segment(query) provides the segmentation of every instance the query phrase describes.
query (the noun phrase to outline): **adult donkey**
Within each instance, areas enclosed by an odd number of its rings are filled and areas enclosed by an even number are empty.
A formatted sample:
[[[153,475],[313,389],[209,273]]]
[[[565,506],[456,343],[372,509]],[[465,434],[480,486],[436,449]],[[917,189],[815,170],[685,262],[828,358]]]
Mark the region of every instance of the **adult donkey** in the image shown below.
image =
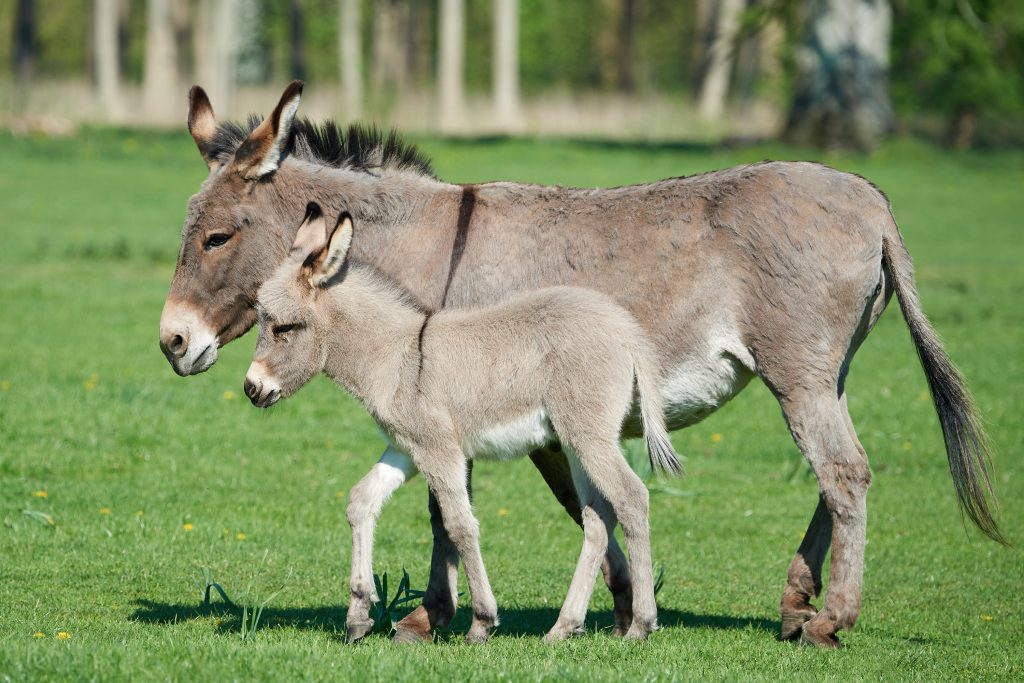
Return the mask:
[[[352,256],[385,272],[431,310],[499,302],[514,292],[554,285],[586,286],[605,292],[631,311],[650,336],[667,372],[662,389],[668,422],[673,429],[693,424],[723,405],[757,374],[777,397],[792,434],[819,479],[819,502],[790,569],[781,602],[782,637],[820,646],[838,646],[837,630],[851,627],[859,614],[866,526],[866,494],[872,475],[847,410],[844,382],[851,360],[895,291],[928,380],[944,436],[950,469],[961,508],[987,536],[1003,541],[993,515],[995,503],[988,472],[986,438],[968,392],[918,303],[910,259],[884,194],[862,178],[812,163],[769,162],[630,187],[592,190],[502,182],[455,186],[433,177],[427,160],[413,147],[352,127],[345,133],[329,122],[319,126],[295,118],[303,85],[293,81],[268,119],[218,124],[204,90],[191,89],[188,127],[211,173],[189,204],[175,273],[161,320],[160,346],[179,375],[200,373],[215,363],[218,348],[241,335],[256,322],[252,306],[263,276],[284,259],[308,203],[315,200],[333,214],[347,208],[362,227],[352,246]],[[371,558],[374,525],[384,502],[415,470],[408,456],[389,447],[367,476],[352,489],[347,515],[354,536],[347,626],[353,639],[367,633],[373,592]],[[431,499],[434,547],[425,602],[399,625],[398,639],[428,638],[433,627],[446,625],[455,611],[456,554]],[[631,622],[629,577],[621,550],[611,538],[604,569],[614,597],[616,628],[623,633]],[[578,524],[581,517],[565,458],[554,450],[531,455],[546,481]],[[832,545],[829,589],[820,612],[809,601],[821,591],[823,559]]]

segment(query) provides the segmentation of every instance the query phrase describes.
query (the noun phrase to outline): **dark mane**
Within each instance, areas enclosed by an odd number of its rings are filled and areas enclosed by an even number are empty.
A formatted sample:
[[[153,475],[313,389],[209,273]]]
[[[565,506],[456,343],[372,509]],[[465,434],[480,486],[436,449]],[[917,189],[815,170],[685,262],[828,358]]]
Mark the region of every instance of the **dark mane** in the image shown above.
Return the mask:
[[[434,178],[430,160],[416,145],[404,141],[395,130],[385,133],[371,125],[352,124],[345,128],[330,120],[315,123],[303,118],[295,120],[290,144],[292,153],[298,158],[336,168],[345,168],[369,172],[380,170],[408,170]],[[252,114],[245,123],[230,121],[219,124],[212,145],[212,153],[223,163],[231,157],[245,139],[262,122],[262,117]]]

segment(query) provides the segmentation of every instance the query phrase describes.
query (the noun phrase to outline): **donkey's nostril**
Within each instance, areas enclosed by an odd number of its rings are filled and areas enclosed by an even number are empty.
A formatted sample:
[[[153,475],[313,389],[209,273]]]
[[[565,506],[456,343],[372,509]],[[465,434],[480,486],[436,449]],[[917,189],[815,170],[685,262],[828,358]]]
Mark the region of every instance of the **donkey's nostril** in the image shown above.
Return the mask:
[[[257,386],[253,381],[246,377],[244,383],[244,391],[247,397],[249,397],[251,401],[255,402],[259,395],[259,390]]]
[[[168,349],[171,353],[178,354],[182,349],[185,343],[183,336],[179,335],[174,335],[171,339],[168,345]]]

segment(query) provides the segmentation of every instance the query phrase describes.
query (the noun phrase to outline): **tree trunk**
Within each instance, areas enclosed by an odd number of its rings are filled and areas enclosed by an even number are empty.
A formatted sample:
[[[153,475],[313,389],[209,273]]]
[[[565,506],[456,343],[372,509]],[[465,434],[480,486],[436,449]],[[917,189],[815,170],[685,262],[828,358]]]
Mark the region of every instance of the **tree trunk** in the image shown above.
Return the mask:
[[[741,15],[745,4],[745,0],[721,0],[716,7],[716,12],[713,19],[714,33],[710,40],[708,51],[704,60],[706,66],[700,84],[698,96],[698,111],[701,117],[707,120],[716,120],[723,114],[728,93],[735,53],[736,39],[740,24]]]
[[[234,26],[235,0],[200,0],[196,17],[196,27],[194,41],[196,69],[197,78],[209,95],[216,111],[221,118],[229,117],[233,109],[234,86],[235,35]]]
[[[494,41],[493,82],[496,126],[504,132],[517,132],[522,126],[519,91],[519,74],[518,19],[519,5],[518,0],[494,0]]]
[[[169,0],[147,0],[147,27],[143,90],[143,111],[148,121],[156,123],[165,123],[173,120],[174,113],[181,111],[173,26]]]
[[[408,17],[408,7],[398,0],[377,0],[373,4],[375,12],[374,27],[373,62],[372,67],[374,92],[378,96],[389,96],[402,91],[405,85],[405,52],[402,42],[405,32],[404,28]]]
[[[362,84],[360,13],[360,0],[341,0],[339,10],[339,57],[345,119],[356,120],[362,116],[363,89]]]
[[[619,57],[618,88],[621,92],[632,93],[635,89],[634,48],[634,38],[636,19],[636,4],[634,0],[622,0],[622,12],[619,23],[619,30],[618,53]]]
[[[300,0],[291,0],[289,7],[290,49],[291,79],[306,80],[306,63],[304,47],[304,18]]]
[[[36,9],[34,0],[17,0],[13,26],[13,41],[12,64],[16,82],[23,83],[29,81],[34,76],[37,60]]]
[[[446,133],[458,132],[461,128],[464,111],[464,97],[463,84],[465,41],[465,0],[441,0],[439,22],[440,33],[439,40],[438,81],[439,113],[439,128]]]
[[[793,98],[784,136],[791,142],[829,148],[872,149],[893,127],[893,114],[889,93],[889,48],[891,28],[891,9],[887,0],[806,0],[803,35],[796,53],[797,74]]]
[[[94,67],[98,99],[108,121],[119,121],[123,115],[120,75],[119,52],[119,0],[94,0],[93,27]]]

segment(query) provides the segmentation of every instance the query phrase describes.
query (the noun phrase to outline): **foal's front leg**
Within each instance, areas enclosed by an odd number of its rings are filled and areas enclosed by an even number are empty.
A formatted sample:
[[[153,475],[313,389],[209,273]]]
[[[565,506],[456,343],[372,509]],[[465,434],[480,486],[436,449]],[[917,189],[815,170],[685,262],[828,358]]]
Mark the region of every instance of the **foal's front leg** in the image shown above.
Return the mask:
[[[410,458],[389,445],[377,463],[350,491],[346,516],[352,531],[352,545],[350,591],[350,601],[346,621],[349,642],[362,638],[371,631],[374,623],[369,615],[370,606],[379,599],[373,587],[372,555],[375,525],[383,505],[400,486],[418,471]]]
[[[473,513],[467,483],[467,463],[460,449],[455,443],[436,445],[429,449],[413,450],[413,457],[435,497],[443,519],[443,524],[448,536],[458,551],[465,569],[473,610],[473,621],[465,639],[470,643],[484,643],[498,624],[496,603],[483,562],[479,544],[479,525]]]

